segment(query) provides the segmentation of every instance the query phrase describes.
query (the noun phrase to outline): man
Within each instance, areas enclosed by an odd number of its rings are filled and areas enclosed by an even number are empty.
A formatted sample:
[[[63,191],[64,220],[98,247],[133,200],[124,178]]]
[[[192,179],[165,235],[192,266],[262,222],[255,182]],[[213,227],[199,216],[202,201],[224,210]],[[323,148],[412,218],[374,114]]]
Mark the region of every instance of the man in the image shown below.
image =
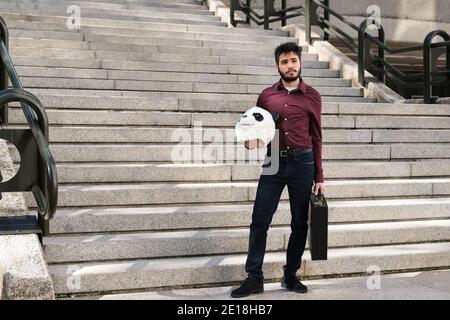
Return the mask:
[[[239,288],[232,291],[231,296],[235,298],[243,297],[264,291],[263,284],[264,279],[262,269],[266,246],[267,231],[277,208],[283,189],[287,185],[289,194],[291,214],[291,230],[286,257],[286,265],[283,266],[284,274],[281,285],[294,292],[307,293],[307,287],[300,282],[295,273],[300,267],[307,237],[309,200],[313,185],[315,194],[325,191],[322,164],[321,103],[321,96],[316,90],[305,84],[301,77],[301,48],[296,43],[290,42],[278,46],[275,51],[275,59],[281,79],[271,87],[265,89],[260,95],[257,102],[258,106],[280,115],[276,124],[279,131],[279,154],[270,157],[279,156],[279,171],[273,175],[261,175],[258,186],[250,228],[248,257],[245,265],[245,269],[248,275]],[[246,149],[251,149],[255,147],[254,141],[245,141]]]

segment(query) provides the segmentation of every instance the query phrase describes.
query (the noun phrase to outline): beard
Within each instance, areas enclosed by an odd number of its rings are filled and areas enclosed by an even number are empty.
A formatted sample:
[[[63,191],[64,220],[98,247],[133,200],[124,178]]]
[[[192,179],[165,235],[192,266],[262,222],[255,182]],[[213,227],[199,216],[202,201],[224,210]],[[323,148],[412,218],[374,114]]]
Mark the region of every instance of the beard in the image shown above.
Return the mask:
[[[299,68],[299,69],[295,76],[288,76],[287,74],[283,74],[278,67],[278,71],[282,79],[286,82],[292,82],[297,80],[300,76],[301,72],[301,68]],[[288,74],[290,71],[289,69]]]

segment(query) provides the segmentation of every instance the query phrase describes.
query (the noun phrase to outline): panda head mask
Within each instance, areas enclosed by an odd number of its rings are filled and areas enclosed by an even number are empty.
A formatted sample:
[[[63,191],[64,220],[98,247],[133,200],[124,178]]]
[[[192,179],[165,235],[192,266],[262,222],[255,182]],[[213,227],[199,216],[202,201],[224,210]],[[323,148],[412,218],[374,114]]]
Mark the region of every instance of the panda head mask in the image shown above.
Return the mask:
[[[277,119],[279,115],[275,113],[273,114],[264,109],[257,107],[253,107],[246,111],[241,117],[235,128],[236,137],[238,142],[242,142],[246,141],[257,140],[258,142],[258,147],[264,147],[268,145],[273,139],[275,134],[275,124],[274,120],[278,120]]]

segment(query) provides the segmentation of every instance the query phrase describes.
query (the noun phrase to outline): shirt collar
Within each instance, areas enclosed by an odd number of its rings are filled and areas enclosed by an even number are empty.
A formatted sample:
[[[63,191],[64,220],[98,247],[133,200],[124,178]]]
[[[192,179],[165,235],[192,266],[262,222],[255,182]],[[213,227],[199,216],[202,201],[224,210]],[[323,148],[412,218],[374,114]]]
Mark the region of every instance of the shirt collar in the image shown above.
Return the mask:
[[[300,76],[300,82],[298,88],[304,95],[306,91],[306,85],[302,78]],[[279,90],[286,90],[283,83],[281,79],[280,79],[276,85],[278,91]]]

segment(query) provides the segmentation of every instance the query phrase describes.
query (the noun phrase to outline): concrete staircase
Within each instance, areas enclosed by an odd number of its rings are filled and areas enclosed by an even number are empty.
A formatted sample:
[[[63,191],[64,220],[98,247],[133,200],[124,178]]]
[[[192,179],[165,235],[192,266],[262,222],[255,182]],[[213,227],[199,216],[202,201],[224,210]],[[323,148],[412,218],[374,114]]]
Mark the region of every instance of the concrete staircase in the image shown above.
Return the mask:
[[[49,116],[51,149],[58,164],[59,186],[59,209],[51,224],[51,236],[44,239],[44,250],[58,297],[190,287],[215,286],[235,283],[243,279],[248,240],[248,229],[261,165],[245,163],[246,151],[228,135],[243,111],[254,105],[260,91],[278,80],[272,53],[277,44],[294,39],[281,30],[266,31],[246,28],[230,29],[196,0],[113,0],[64,1],[2,0],[0,12],[10,27],[10,50],[25,87],[38,95],[46,107]],[[450,267],[450,105],[431,105],[383,104],[363,96],[363,90],[342,79],[338,70],[333,70],[304,44],[303,78],[323,95],[324,168],[330,217],[328,261],[311,261],[307,251],[299,274],[304,277],[322,277],[364,274],[374,265],[384,272]],[[281,278],[289,232],[289,206],[285,192],[269,233],[264,270],[268,281]],[[202,124],[204,134],[200,139],[203,145],[214,149],[212,161],[193,163],[173,163],[173,149],[196,152],[190,144],[179,144],[173,137],[181,130],[194,138],[197,123]],[[81,31],[66,29],[67,7],[75,4],[81,7]],[[25,122],[16,105],[10,111],[10,127],[21,127]],[[213,139],[220,132],[226,139],[223,145]],[[31,207],[33,198],[26,195]]]

